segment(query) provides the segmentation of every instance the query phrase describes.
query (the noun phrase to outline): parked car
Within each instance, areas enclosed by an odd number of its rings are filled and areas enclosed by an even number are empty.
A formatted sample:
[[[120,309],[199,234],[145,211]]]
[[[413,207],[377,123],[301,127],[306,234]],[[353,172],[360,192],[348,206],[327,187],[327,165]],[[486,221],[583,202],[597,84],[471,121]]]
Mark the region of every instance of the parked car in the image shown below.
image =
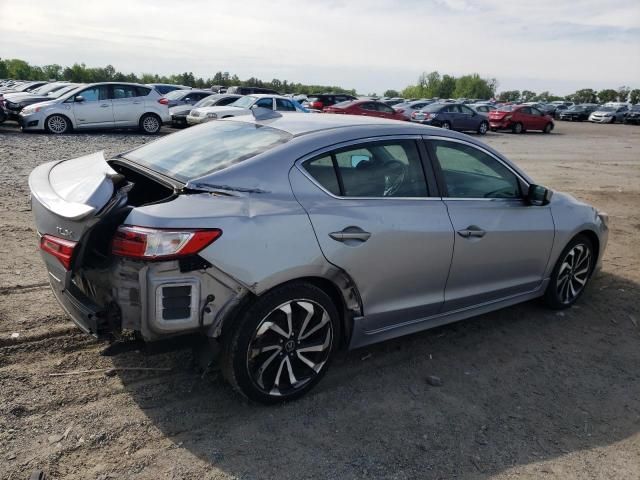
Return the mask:
[[[24,94],[10,94],[0,102],[5,109],[8,119],[14,120],[18,120],[20,112],[27,106],[55,99],[68,92],[77,88],[80,84],[61,83],[61,84],[53,86],[47,89],[48,93],[43,95],[34,93]]]
[[[522,133],[528,130],[540,130],[547,134],[551,132],[555,126],[553,118],[534,107],[523,105],[505,105],[496,110],[489,113],[489,123],[492,131],[503,130],[510,130],[514,133]]]
[[[306,111],[298,103],[289,98],[280,95],[260,94],[256,94],[241,97],[226,106],[214,106],[192,109],[187,118],[187,124],[192,125],[202,123],[217,119],[222,119],[251,114],[252,110],[256,108],[264,108],[277,111],[302,112]]]
[[[455,103],[433,103],[416,112],[412,112],[411,121],[419,123],[453,130],[464,131],[474,131],[482,135],[486,134],[489,128],[489,123],[485,117],[466,105]]]
[[[379,100],[389,106],[393,107],[398,104],[406,102],[407,101],[403,98],[399,97],[394,97],[390,98],[387,98]]]
[[[397,104],[392,107],[397,113],[402,113],[405,120],[410,120],[412,113],[417,111],[434,102],[429,100],[418,100],[414,101],[410,101]]]
[[[13,84],[10,86],[0,89],[0,93],[4,94],[8,93],[21,92],[29,92],[34,90],[38,88],[43,85],[49,83],[45,81],[33,81],[31,82],[26,82],[18,84]]]
[[[171,125],[178,127],[183,127],[188,126],[187,117],[192,110],[204,107],[215,106],[223,106],[234,102],[241,97],[240,95],[228,94],[214,94],[206,97],[193,105],[181,105],[169,108],[169,111],[171,115]]]
[[[475,111],[486,118],[488,118],[490,112],[496,110],[496,107],[492,105],[482,103],[484,104],[470,104],[467,106],[471,108]]]
[[[560,105],[555,105],[555,110],[553,114],[554,119],[559,119],[561,113],[565,111],[569,108],[571,108],[563,104],[558,104]]]
[[[259,94],[263,94],[280,95],[280,93],[274,90],[266,88],[258,87],[250,87],[232,86],[227,89],[226,93],[233,94],[244,95]]]
[[[623,123],[625,115],[629,110],[627,106],[626,106],[612,107],[614,106],[606,107],[607,106],[598,108],[589,115],[588,120],[594,123],[614,123],[618,122]]]
[[[637,125],[640,124],[640,104],[638,105],[633,105],[625,115],[624,118],[624,123],[627,124],[633,124]]]
[[[154,83],[150,83],[145,85],[153,88],[162,95],[165,95],[170,92],[176,90],[188,90],[192,89],[192,87],[181,85],[170,84]]]
[[[352,101],[347,101],[323,108],[323,113],[342,114],[368,116],[399,120],[405,120],[403,113],[398,112],[391,107],[381,102],[372,100],[356,100]]]
[[[163,96],[168,100],[169,108],[182,105],[193,105],[203,99],[211,95],[212,91],[189,89],[191,90],[178,89],[170,92]]]
[[[334,105],[338,103],[357,100],[357,98],[351,95],[345,94],[314,94],[308,96],[307,99],[302,101],[302,105],[309,109],[322,111],[326,107]]]
[[[590,114],[594,111],[599,107],[598,105],[588,104],[581,104],[572,106],[565,110],[560,113],[558,118],[561,120],[576,121],[583,121],[588,120]]]
[[[145,133],[153,134],[159,131],[163,123],[171,119],[167,105],[168,100],[160,95],[155,89],[141,84],[113,82],[100,82],[78,88],[62,95],[56,99],[28,106],[20,112],[19,122],[23,130],[38,130],[56,134],[66,133],[73,129],[138,128]]]
[[[477,315],[542,296],[551,309],[570,308],[583,294],[594,271],[601,265],[608,238],[607,215],[567,194],[552,191],[540,185],[496,150],[466,135],[411,123],[341,115],[300,115],[274,112],[267,121],[249,117],[213,122],[170,135],[105,161],[102,153],[39,165],[30,175],[29,184],[40,248],[54,295],[80,329],[99,338],[126,329],[148,343],[191,333],[219,346],[221,370],[233,387],[251,400],[268,403],[294,399],[308,392],[326,373],[338,349],[360,347]]]

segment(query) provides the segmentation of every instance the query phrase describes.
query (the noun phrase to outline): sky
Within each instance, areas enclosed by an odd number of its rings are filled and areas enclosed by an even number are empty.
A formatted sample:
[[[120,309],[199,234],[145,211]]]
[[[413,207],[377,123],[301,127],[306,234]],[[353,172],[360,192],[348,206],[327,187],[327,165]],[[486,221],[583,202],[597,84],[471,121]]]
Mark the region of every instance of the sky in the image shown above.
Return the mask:
[[[218,71],[227,71],[244,79],[254,76],[266,81],[273,79],[353,88],[363,94],[403,88],[415,82],[422,71],[456,75],[474,73],[499,80],[498,90],[547,90],[562,96],[581,88],[616,88],[622,85],[640,89],[640,0],[277,0],[114,0],[95,2],[88,0],[0,0],[0,58],[21,58],[35,65],[84,63],[88,66],[112,65],[122,72],[169,74],[187,72],[210,78]]]

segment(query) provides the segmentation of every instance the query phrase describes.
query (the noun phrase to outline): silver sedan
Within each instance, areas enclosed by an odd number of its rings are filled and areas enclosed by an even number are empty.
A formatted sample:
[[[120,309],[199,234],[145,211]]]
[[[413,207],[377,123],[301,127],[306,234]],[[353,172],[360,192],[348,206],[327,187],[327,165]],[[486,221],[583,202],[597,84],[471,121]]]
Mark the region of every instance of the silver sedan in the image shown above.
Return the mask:
[[[208,338],[208,345],[219,346],[222,371],[231,385],[247,398],[267,403],[293,399],[306,393],[322,378],[338,348],[355,348],[467,318],[539,297],[552,309],[569,308],[579,299],[602,259],[608,238],[607,215],[567,195],[542,187],[500,153],[473,138],[455,132],[397,121],[342,115],[307,115],[256,110],[249,116],[204,124],[166,137],[105,161],[101,153],[41,165],[32,172],[29,181],[41,251],[55,296],[79,328],[99,338],[130,330],[149,343],[188,334]]]

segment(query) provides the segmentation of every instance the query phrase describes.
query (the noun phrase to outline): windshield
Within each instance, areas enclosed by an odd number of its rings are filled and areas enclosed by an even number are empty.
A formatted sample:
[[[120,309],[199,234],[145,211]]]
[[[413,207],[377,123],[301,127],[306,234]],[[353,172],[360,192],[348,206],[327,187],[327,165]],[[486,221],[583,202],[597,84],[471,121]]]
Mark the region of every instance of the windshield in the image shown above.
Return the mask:
[[[445,105],[440,103],[432,103],[434,104],[427,105],[421,109],[421,111],[431,113],[439,112]]]
[[[37,94],[42,95],[46,95],[51,92],[58,90],[68,85],[69,84],[61,83],[63,84],[57,83],[53,83],[51,84],[47,84],[37,89]]]
[[[568,109],[570,111],[581,111],[585,109],[585,107],[583,106],[579,106],[579,105],[577,106],[573,106]]]
[[[257,101],[257,97],[251,96],[246,96],[240,98],[234,102],[230,104],[230,106],[248,109],[249,108]]]
[[[615,112],[616,110],[615,108],[611,107],[603,107],[596,109],[600,112]]]
[[[184,182],[221,170],[255,156],[290,140],[292,135],[283,131],[262,125],[231,121],[217,121],[169,135],[126,154],[125,158]]]
[[[220,96],[221,95],[215,94],[204,98],[199,101],[193,105],[193,108],[201,107],[205,107],[210,105],[214,103]]]
[[[52,98],[58,98],[66,93],[70,92],[79,88],[79,86],[75,85],[68,85],[70,86],[65,86],[54,91],[48,92],[48,96]]]
[[[176,89],[178,90],[173,90],[165,94],[164,97],[170,100],[176,100],[180,99],[184,96],[190,91],[186,90]]]

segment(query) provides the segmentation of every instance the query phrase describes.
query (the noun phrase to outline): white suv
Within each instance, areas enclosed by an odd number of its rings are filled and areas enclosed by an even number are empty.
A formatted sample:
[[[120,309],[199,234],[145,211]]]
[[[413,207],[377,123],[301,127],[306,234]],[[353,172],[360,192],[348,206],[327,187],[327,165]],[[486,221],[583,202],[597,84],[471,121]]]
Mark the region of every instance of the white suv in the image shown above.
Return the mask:
[[[102,82],[87,85],[71,91],[54,100],[31,105],[21,111],[19,121],[23,130],[44,130],[50,133],[61,134],[73,129],[138,128],[145,133],[154,134],[159,131],[163,123],[171,120],[166,100],[154,89],[144,85],[131,83]]]

